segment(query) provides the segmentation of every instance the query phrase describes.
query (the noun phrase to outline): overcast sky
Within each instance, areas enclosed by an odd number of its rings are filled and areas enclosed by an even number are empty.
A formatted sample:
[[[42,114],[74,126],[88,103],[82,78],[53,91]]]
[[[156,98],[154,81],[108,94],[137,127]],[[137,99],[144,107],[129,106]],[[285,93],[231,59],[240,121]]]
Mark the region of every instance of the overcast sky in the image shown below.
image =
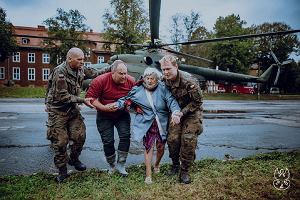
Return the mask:
[[[246,21],[248,26],[261,24],[265,22],[283,22],[295,29],[300,29],[300,0],[161,0],[162,4],[161,9],[160,38],[169,42],[169,32],[171,21],[171,17],[177,13],[184,14],[190,14],[191,10],[198,12],[201,14],[202,25],[206,27],[208,30],[212,30],[216,19],[220,16],[224,17],[231,14],[239,14],[242,20]],[[86,24],[95,31],[100,32],[103,30],[102,16],[104,13],[105,9],[110,9],[110,0],[0,0],[0,6],[6,10],[7,18],[9,21],[15,25],[22,26],[30,26],[35,27],[42,24],[43,21],[48,18],[56,15],[56,9],[61,8],[66,11],[73,9],[77,9],[80,13],[86,17]],[[144,2],[145,9],[148,10],[148,0],[143,0]]]

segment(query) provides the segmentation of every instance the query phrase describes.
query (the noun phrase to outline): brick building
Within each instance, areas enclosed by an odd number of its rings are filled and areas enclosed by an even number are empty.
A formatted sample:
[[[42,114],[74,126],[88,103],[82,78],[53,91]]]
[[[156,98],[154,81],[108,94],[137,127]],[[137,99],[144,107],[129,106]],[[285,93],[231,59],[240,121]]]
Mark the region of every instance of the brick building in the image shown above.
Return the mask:
[[[22,86],[45,86],[47,83],[48,77],[52,68],[56,66],[50,66],[50,59],[58,59],[56,58],[50,58],[50,54],[45,51],[43,43],[43,38],[25,37],[16,37],[17,45],[19,46],[19,50],[2,62],[0,62],[0,85],[10,85],[12,84]],[[94,41],[101,41],[101,33],[91,31],[84,33],[84,39],[92,41],[86,46],[90,53],[86,57],[85,65],[100,63],[106,62],[111,57],[111,52],[106,50],[102,48],[102,44]],[[32,27],[14,26],[14,30],[16,35],[23,35],[44,37],[48,37],[47,29],[43,26]]]

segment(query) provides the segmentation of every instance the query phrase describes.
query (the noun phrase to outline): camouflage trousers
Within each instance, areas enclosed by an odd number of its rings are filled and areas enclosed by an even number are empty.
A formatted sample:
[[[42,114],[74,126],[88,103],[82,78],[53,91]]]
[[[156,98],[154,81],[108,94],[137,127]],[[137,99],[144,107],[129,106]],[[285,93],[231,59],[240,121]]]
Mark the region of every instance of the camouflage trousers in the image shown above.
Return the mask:
[[[47,131],[47,139],[51,141],[53,147],[55,152],[54,161],[56,167],[59,168],[64,166],[68,163],[69,157],[67,151],[68,143],[70,150],[70,159],[77,160],[82,150],[86,137],[86,127],[83,121],[84,119],[76,108],[66,113],[60,114],[53,112],[48,112]]]
[[[187,172],[195,159],[195,152],[197,144],[197,139],[198,137],[203,131],[201,111],[197,111],[193,113],[186,116],[182,117],[180,124],[176,125],[172,125],[170,124],[169,128],[169,132],[167,140],[169,151],[169,156],[172,160],[174,164],[179,164],[179,158],[181,162],[181,169]]]

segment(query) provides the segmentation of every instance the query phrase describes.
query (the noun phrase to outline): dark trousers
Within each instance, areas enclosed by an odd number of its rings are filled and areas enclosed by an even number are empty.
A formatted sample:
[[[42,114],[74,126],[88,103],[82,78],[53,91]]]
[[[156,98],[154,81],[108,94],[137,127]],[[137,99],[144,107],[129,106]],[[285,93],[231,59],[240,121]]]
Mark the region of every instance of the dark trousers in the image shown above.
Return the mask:
[[[77,160],[82,150],[86,137],[86,127],[83,120],[84,119],[81,115],[78,110],[71,110],[68,114],[62,115],[52,112],[48,112],[47,133],[47,137],[51,142],[55,152],[54,161],[57,168],[64,167],[68,161],[69,158],[67,152],[67,147],[70,141],[72,141],[70,145],[69,144],[70,150],[70,158],[73,160]]]
[[[129,151],[130,143],[130,117],[129,113],[125,112],[123,113],[116,119],[104,116],[101,112],[97,112],[96,124],[101,137],[104,149],[105,156],[107,157],[111,156],[115,154],[114,137],[114,126],[117,129],[119,137],[119,141],[118,150],[123,152],[127,152]]]
[[[196,112],[183,117],[181,120],[180,124],[176,125],[170,125],[169,130],[169,134],[167,140],[169,151],[169,156],[172,160],[174,164],[179,164],[179,158],[181,162],[181,169],[187,172],[193,162],[195,158],[195,152],[197,144],[197,140],[198,136],[203,132],[202,120],[200,111],[196,111]]]

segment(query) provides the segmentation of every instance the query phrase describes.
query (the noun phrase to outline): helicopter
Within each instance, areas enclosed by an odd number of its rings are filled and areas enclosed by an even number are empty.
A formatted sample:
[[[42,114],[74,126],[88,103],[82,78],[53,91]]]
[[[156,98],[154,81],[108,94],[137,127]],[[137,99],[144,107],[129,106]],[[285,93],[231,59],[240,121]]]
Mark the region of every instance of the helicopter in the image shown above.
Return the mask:
[[[211,62],[210,60],[196,56],[179,52],[166,47],[173,45],[181,45],[198,44],[212,42],[245,39],[259,37],[290,34],[300,32],[300,30],[294,30],[256,34],[241,35],[237,36],[218,38],[212,39],[196,40],[166,44],[161,43],[159,37],[159,28],[160,14],[161,0],[149,0],[149,9],[150,27],[151,41],[147,44],[126,44],[129,45],[141,47],[142,48],[137,50],[132,54],[125,54],[113,55],[107,63],[99,64],[92,64],[88,66],[97,69],[105,68],[110,66],[110,64],[116,60],[123,60],[127,65],[128,69],[128,73],[137,79],[139,79],[147,67],[152,67],[160,70],[159,60],[166,54],[174,54]],[[271,54],[276,62],[277,63],[271,65],[260,77],[236,73],[218,70],[205,67],[183,64],[179,62],[179,70],[181,70],[189,73],[195,75],[197,79],[203,81],[210,80],[218,80],[238,83],[243,82],[264,83],[268,81],[272,73],[277,70],[277,72],[274,84],[277,83],[280,72],[281,66],[289,63],[291,61],[279,62],[274,53],[271,50]],[[89,79],[84,81],[83,86],[83,90],[86,90],[92,80]]]

